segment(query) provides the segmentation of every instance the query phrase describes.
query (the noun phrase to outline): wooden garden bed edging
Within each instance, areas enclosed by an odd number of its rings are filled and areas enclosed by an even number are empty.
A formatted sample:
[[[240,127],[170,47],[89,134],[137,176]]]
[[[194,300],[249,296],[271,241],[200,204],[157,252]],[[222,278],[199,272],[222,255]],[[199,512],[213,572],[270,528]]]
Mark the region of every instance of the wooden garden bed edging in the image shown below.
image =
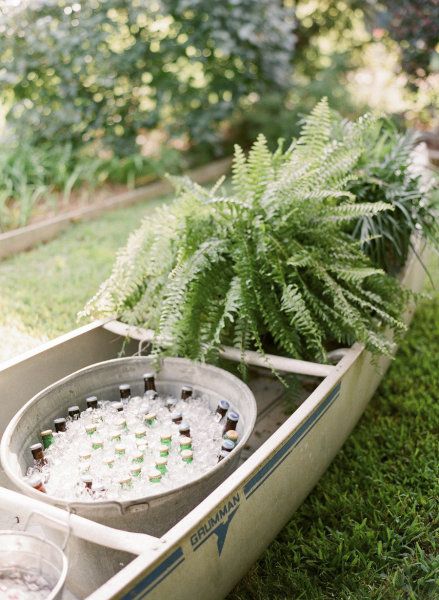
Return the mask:
[[[123,208],[138,202],[155,198],[170,193],[173,189],[171,184],[166,180],[161,180],[138,188],[112,196],[103,201],[96,204],[75,209],[34,224],[0,234],[0,260],[7,257],[31,248],[40,243],[51,240],[67,227],[70,223],[95,218],[114,209]],[[187,175],[197,182],[203,184],[216,179],[225,174],[231,165],[231,158],[224,158],[188,172]]]

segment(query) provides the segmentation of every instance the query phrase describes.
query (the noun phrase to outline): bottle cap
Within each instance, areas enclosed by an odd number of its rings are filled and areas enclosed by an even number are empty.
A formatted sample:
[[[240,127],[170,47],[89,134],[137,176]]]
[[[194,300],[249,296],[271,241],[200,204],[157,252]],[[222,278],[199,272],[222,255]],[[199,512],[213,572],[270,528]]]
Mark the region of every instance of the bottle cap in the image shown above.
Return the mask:
[[[84,476],[81,477],[81,482],[87,487],[85,488],[91,489],[92,485],[92,478],[89,476],[84,475]]]
[[[112,466],[114,463],[114,458],[112,457],[105,457],[103,460],[104,464],[106,464],[108,466]]]
[[[121,391],[125,391],[130,390],[130,385],[128,384],[123,384],[119,385],[119,390]]]
[[[171,420],[173,421],[177,420],[182,419],[182,413],[178,411],[175,411],[171,413]]]
[[[158,466],[163,466],[167,465],[167,459],[166,457],[163,457],[156,459],[155,464]]]
[[[115,448],[115,452],[118,454],[125,454],[126,448],[124,445],[116,445]]]
[[[182,447],[184,445],[188,445],[188,446],[192,444],[192,438],[191,438],[187,436],[180,436],[179,441],[179,443]]]
[[[156,469],[152,469],[148,474],[148,478],[151,480],[155,480],[160,481],[162,476],[162,474]]]
[[[92,445],[93,449],[102,449],[104,444],[102,439],[98,438],[96,438],[95,440],[94,438]]]
[[[168,440],[172,439],[172,433],[168,431],[166,431],[160,434],[160,439],[163,440]]]
[[[120,431],[112,431],[110,435],[110,439],[113,441],[120,441],[121,437],[121,435]]]
[[[154,379],[155,377],[155,373],[153,372],[148,372],[143,374],[143,379],[145,380]]]
[[[43,448],[43,445],[40,443],[36,443],[32,445],[31,444],[30,449],[32,453],[41,450],[42,452]]]
[[[220,400],[218,403],[218,407],[222,410],[226,411],[229,409],[230,405],[230,404],[228,401],[224,400]]]
[[[53,431],[50,429],[42,431],[41,430],[41,435],[42,437],[49,436],[53,434]]]
[[[235,446],[235,444],[232,440],[228,439],[224,439],[222,445],[222,450],[229,452],[233,450]]]
[[[90,451],[83,451],[79,453],[79,457],[81,461],[83,461],[91,459],[91,455]]]
[[[182,422],[179,427],[179,431],[182,432],[189,430],[190,430],[190,425],[186,422]]]
[[[139,466],[133,466],[130,470],[131,474],[136,477],[140,476],[141,472],[141,467]]]
[[[140,438],[142,438],[146,436],[146,429],[144,428],[137,428],[135,432],[135,437],[139,439]]]
[[[86,425],[85,428],[86,433],[89,435],[90,435],[96,432],[96,425]]]
[[[143,454],[142,452],[136,452],[131,455],[131,461],[134,462],[143,462],[144,459]]]
[[[68,412],[79,412],[79,406],[75,405],[68,407]]]
[[[239,435],[238,434],[235,430],[229,430],[225,433],[224,437],[225,439],[229,439],[234,442],[236,443],[238,439]]]
[[[233,411],[229,411],[227,415],[227,418],[232,421],[237,422],[239,419],[239,414]]]
[[[161,456],[165,455],[168,456],[169,454],[169,446],[167,445],[161,445],[159,448],[159,452]]]
[[[150,412],[146,414],[144,418],[145,418],[146,421],[152,421],[156,419],[156,413],[154,412]]]

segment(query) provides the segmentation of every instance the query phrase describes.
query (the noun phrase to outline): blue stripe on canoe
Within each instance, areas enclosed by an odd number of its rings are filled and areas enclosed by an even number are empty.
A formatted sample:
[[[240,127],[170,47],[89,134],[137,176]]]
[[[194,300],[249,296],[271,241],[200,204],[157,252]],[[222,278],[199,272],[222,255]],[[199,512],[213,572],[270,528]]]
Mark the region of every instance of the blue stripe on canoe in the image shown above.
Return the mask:
[[[184,561],[183,549],[179,547],[163,561],[148,575],[143,579],[133,588],[128,592],[122,596],[123,600],[139,600],[148,594]]]
[[[244,485],[244,493],[247,498],[271,475],[289,454],[292,450],[312,428],[324,413],[335,400],[338,396],[340,389],[340,382],[318,407],[298,429],[294,433],[287,441],[259,471]]]

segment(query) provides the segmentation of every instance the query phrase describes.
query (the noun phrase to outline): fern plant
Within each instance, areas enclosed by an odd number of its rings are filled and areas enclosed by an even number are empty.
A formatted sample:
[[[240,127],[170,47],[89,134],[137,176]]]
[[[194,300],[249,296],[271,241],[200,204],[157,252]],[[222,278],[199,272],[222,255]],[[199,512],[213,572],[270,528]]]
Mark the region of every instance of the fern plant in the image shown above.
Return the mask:
[[[156,353],[185,356],[194,359],[214,361],[222,345],[228,344],[265,353],[269,347],[293,357],[326,361],[328,344],[334,343],[346,345],[358,340],[374,353],[390,353],[392,346],[384,333],[385,325],[397,335],[405,329],[399,318],[406,297],[395,280],[374,266],[345,228],[346,224],[393,209],[384,202],[357,202],[348,188],[354,168],[365,148],[364,141],[374,124],[374,118],[367,116],[344,126],[342,140],[334,140],[332,134],[333,121],[327,102],[323,99],[305,121],[300,138],[285,150],[281,143],[274,153],[270,152],[264,136],[259,136],[247,158],[238,146],[235,150],[231,187],[224,186],[222,180],[209,191],[184,178],[176,181],[178,198],[172,206],[145,220],[119,255],[112,274],[85,308],[83,314],[98,316],[118,315],[125,321],[153,328],[156,332],[154,343]]]

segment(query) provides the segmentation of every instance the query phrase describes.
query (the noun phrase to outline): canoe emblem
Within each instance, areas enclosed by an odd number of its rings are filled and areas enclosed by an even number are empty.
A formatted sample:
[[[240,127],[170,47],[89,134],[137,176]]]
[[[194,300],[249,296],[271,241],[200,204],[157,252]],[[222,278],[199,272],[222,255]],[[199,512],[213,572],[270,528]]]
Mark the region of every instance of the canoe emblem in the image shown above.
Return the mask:
[[[211,517],[198,528],[191,536],[191,544],[194,551],[196,550],[215,533],[216,538],[218,554],[220,556],[224,547],[230,525],[240,505],[240,498],[239,494],[235,494],[228,502]]]

